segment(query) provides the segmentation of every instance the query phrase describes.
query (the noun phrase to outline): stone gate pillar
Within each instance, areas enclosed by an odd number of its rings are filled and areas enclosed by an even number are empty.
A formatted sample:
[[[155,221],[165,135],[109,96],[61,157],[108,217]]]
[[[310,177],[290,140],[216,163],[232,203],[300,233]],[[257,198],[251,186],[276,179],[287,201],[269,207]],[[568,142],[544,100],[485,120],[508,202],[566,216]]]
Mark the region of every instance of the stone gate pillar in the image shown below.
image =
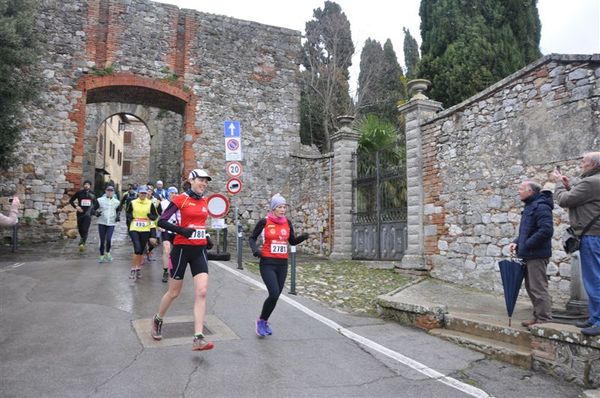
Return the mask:
[[[432,117],[439,111],[443,109],[441,103],[427,98],[423,93],[430,85],[429,81],[422,79],[409,81],[408,86],[409,93],[412,97],[407,103],[399,107],[398,111],[405,116],[406,146],[407,197],[407,248],[400,266],[406,269],[427,270],[428,268],[423,256],[424,250],[423,208],[424,204],[423,175],[422,136],[421,126],[424,122]]]
[[[334,157],[333,162],[332,196],[333,200],[333,247],[329,258],[336,259],[351,259],[352,253],[352,187],[353,169],[352,156],[356,151],[360,134],[351,129],[350,125],[355,118],[351,116],[340,116],[337,119],[341,126],[336,132],[332,134],[331,139]]]

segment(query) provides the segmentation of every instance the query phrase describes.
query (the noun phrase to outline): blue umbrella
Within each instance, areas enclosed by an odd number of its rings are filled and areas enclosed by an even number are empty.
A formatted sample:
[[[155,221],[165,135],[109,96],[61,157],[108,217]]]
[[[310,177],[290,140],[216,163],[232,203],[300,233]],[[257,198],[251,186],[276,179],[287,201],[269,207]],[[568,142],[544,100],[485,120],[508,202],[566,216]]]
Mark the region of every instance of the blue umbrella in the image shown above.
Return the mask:
[[[524,266],[520,261],[510,260],[503,260],[499,262],[499,267],[503,285],[505,301],[509,318],[509,326],[511,326],[511,319],[518,296],[524,277]]]

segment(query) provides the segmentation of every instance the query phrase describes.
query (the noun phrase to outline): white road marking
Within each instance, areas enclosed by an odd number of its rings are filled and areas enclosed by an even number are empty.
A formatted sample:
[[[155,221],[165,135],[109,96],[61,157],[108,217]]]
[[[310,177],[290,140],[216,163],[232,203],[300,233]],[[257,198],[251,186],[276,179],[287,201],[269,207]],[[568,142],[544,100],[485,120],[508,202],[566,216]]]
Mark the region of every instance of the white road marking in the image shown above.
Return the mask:
[[[362,336],[355,333],[345,328],[334,321],[315,312],[287,296],[281,295],[280,299],[284,301],[313,318],[328,326],[344,336],[362,345],[378,352],[405,365],[430,378],[440,382],[474,397],[483,398],[489,398],[493,396],[480,389],[443,374],[415,360],[390,349]],[[267,290],[264,284],[217,261],[211,261],[211,262],[251,284],[263,290]]]
[[[26,264],[24,263],[13,263],[15,264],[5,267],[7,268],[0,269],[0,272],[4,272],[12,270],[20,267]]]

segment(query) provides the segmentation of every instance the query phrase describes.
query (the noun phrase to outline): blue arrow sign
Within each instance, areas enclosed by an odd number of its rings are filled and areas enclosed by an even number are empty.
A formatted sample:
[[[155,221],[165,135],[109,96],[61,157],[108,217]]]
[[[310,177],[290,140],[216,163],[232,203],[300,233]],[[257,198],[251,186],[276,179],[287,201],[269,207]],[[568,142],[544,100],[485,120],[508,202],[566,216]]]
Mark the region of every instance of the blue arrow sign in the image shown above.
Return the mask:
[[[224,136],[227,137],[240,137],[240,122],[238,121],[225,121],[224,124]]]

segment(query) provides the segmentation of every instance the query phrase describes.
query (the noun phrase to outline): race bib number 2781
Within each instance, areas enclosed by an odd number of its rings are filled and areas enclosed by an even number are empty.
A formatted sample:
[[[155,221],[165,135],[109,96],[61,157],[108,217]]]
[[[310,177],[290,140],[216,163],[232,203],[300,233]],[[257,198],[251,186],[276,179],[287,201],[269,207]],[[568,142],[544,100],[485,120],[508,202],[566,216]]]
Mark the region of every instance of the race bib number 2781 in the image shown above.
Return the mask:
[[[288,252],[288,248],[287,244],[277,244],[273,243],[272,245],[271,243],[271,253],[274,254],[284,254]]]

